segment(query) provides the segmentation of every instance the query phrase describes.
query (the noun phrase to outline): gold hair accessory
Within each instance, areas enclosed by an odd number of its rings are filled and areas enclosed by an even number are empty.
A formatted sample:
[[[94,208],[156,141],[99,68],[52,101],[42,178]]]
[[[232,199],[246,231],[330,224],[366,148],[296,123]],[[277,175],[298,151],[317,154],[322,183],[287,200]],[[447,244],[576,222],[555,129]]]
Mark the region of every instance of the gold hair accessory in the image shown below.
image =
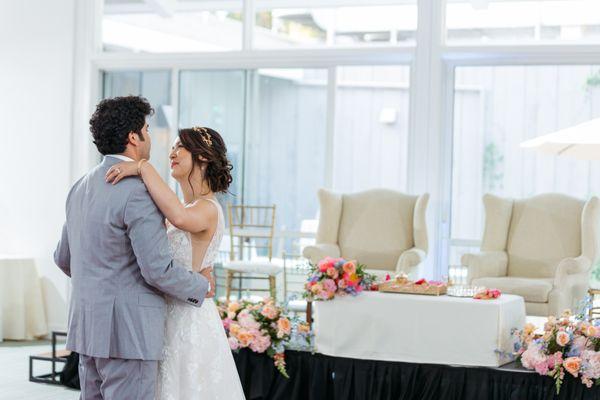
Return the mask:
[[[212,140],[210,134],[206,128],[204,127],[193,127],[192,130],[201,134],[201,137],[207,146],[211,147],[212,145]]]

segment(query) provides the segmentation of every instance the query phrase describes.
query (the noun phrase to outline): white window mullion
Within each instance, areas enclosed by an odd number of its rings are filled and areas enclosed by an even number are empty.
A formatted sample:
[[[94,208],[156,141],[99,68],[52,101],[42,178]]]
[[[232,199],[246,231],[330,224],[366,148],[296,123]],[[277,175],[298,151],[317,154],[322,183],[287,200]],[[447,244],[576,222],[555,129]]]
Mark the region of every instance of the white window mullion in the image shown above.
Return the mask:
[[[255,0],[243,0],[243,30],[242,47],[243,51],[251,50],[253,46],[253,42],[255,19]]]
[[[329,189],[333,188],[334,170],[334,151],[335,123],[336,115],[337,73],[336,67],[328,67],[327,92],[327,124],[325,146],[325,187]]]
[[[409,141],[408,180],[409,192],[416,194],[428,192],[431,196],[428,211],[429,241],[430,245],[429,256],[422,268],[422,274],[439,278],[444,272],[446,262],[445,254],[440,245],[440,239],[445,235],[444,204],[442,200],[445,196],[442,176],[443,169],[449,167],[441,165],[442,153],[448,150],[442,147],[441,127],[443,94],[443,68],[441,52],[443,36],[444,3],[437,0],[423,0],[419,2],[416,55],[411,72],[411,116]]]
[[[178,135],[178,131],[180,127],[179,118],[179,106],[180,86],[179,82],[180,76],[180,70],[177,68],[173,68],[171,71],[171,85],[170,90],[172,119],[172,124],[170,132],[170,143],[172,143]],[[174,191],[178,192],[179,186],[176,184],[176,180],[169,174],[169,185]]]

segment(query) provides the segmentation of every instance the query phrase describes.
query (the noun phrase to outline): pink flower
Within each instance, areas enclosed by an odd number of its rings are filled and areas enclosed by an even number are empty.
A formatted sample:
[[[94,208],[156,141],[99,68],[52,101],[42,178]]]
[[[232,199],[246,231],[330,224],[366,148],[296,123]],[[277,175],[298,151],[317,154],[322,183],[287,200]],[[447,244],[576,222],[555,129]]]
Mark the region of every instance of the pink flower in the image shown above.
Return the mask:
[[[585,371],[583,374],[585,377],[596,380],[596,379],[600,378],[600,353],[592,350],[586,350],[581,354],[582,362],[586,366]]]
[[[357,285],[359,280],[358,276],[354,273],[355,274],[350,274],[346,272],[346,273],[343,274],[343,278],[345,281],[347,286],[355,286]]]
[[[572,375],[577,378],[581,365],[581,359],[578,357],[570,357],[566,359],[565,359],[563,363],[564,368]]]
[[[542,361],[535,365],[535,370],[538,374],[543,375],[547,375],[547,374],[549,371],[548,363]]]
[[[320,273],[326,273],[329,267],[334,268],[335,260],[330,257],[325,257],[323,260],[319,261],[318,265]]]
[[[236,350],[239,349],[240,345],[237,339],[233,337],[229,337],[228,339],[229,345],[232,350]]]
[[[317,294],[323,290],[323,287],[321,283],[319,283],[321,282],[317,283],[311,287],[311,291],[313,294]]]
[[[262,309],[260,313],[264,316],[269,319],[273,319],[277,318],[278,314],[279,314],[277,309],[273,304],[267,303]]]
[[[260,327],[260,323],[256,321],[252,315],[248,310],[244,309],[238,313],[237,320],[240,326],[248,330],[255,329],[259,329]]]
[[[254,352],[261,353],[265,352],[271,345],[271,341],[270,337],[266,334],[260,334],[256,336],[250,345],[250,349],[254,351]]]
[[[328,276],[333,279],[337,279],[339,275],[339,274],[336,268],[332,266],[330,267],[328,267],[327,272],[326,270]]]
[[[337,290],[337,286],[334,280],[330,279],[325,279],[323,282],[323,289],[327,291],[328,292],[334,292]]]
[[[224,329],[228,330],[232,321],[232,319],[228,318],[226,318],[222,320],[223,325]]]
[[[548,369],[553,370],[557,365],[561,365],[563,361],[562,355],[564,355],[560,351],[550,355],[547,360]]]
[[[562,347],[566,346],[569,342],[570,341],[570,337],[569,334],[564,331],[559,331],[556,336],[556,341],[558,345]]]
[[[350,274],[350,275],[355,274],[356,270],[356,268],[355,264],[351,261],[349,261],[344,264],[342,268],[345,273]]]
[[[535,369],[535,366],[542,362],[546,362],[547,358],[543,353],[542,355],[541,349],[539,344],[532,343],[523,353],[521,356],[521,362],[524,367],[528,369]]]

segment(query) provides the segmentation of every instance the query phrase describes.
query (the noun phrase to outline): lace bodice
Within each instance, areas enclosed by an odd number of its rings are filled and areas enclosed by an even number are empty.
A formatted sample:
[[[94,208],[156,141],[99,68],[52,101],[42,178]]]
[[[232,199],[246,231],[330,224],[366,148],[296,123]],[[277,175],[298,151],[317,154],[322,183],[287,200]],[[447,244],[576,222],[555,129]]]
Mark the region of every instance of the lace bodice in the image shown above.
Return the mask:
[[[169,239],[170,247],[174,260],[192,270],[193,265],[192,258],[192,252],[191,237],[190,233],[179,229],[172,225],[168,224],[167,234]],[[224,214],[221,206],[216,200],[210,199],[203,199],[211,202],[217,207],[218,215],[218,223],[215,231],[203,258],[200,269],[213,265],[217,257],[220,245],[224,232]]]

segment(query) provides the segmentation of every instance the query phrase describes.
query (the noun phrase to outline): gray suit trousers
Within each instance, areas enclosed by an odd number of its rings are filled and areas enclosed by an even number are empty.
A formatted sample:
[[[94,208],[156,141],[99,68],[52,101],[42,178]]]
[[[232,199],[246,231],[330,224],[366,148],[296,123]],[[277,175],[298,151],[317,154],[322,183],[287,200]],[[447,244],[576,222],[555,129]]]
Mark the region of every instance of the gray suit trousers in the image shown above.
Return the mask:
[[[81,391],[80,400],[153,400],[155,396],[155,389],[158,366],[158,361],[100,358],[80,355],[79,368]]]

